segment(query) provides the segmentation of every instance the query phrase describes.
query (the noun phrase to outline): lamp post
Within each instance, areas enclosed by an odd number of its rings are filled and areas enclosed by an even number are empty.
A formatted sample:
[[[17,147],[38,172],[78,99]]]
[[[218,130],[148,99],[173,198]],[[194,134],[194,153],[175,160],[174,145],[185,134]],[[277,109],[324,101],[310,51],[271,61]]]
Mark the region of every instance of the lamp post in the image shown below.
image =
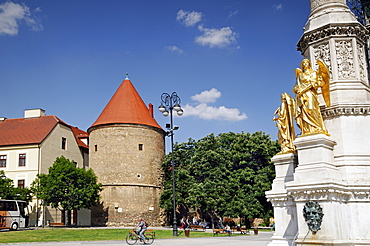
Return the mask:
[[[181,101],[176,92],[173,92],[171,95],[167,93],[162,93],[161,98],[161,104],[158,109],[166,117],[170,114],[170,124],[166,124],[166,128],[168,129],[167,136],[170,136],[171,142],[171,155],[172,153],[171,161],[172,181],[173,203],[173,236],[177,237],[178,235],[177,223],[176,212],[176,203],[175,180],[175,173],[174,156],[173,149],[174,145],[173,144],[174,130],[178,130],[178,126],[173,126],[173,111],[176,111],[179,116],[183,115],[183,111],[180,105]]]

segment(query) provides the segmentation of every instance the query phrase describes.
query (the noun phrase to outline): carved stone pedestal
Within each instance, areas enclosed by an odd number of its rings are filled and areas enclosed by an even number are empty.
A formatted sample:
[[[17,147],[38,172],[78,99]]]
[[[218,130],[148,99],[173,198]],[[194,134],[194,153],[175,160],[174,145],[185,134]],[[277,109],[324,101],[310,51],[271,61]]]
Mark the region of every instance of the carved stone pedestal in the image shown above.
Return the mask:
[[[293,178],[294,169],[297,163],[297,159],[295,154],[280,154],[273,157],[272,160],[275,165],[276,177],[273,182],[271,191],[266,192],[267,197],[274,207],[275,225],[275,232],[271,242],[268,246],[290,246],[294,245],[294,238],[297,232],[297,215],[295,203],[292,198],[287,195],[286,187],[286,183],[291,182]]]
[[[329,137],[323,134],[316,134],[312,135],[307,135],[299,137],[294,141],[296,147],[298,152],[298,162],[299,164],[295,171],[294,176],[294,181],[301,186],[304,184],[308,185],[312,183],[313,184],[317,184],[321,182],[331,182],[340,180],[340,173],[337,167],[335,167],[334,162],[333,150],[336,143]]]
[[[287,195],[293,200],[296,206],[297,216],[297,237],[294,244],[298,246],[317,245],[348,245],[349,233],[348,235],[349,213],[346,203],[350,200],[351,193],[342,181],[339,169],[335,165],[333,151],[336,142],[329,137],[323,134],[316,134],[314,135],[308,135],[297,138],[294,143],[296,146],[298,154],[298,166],[295,170],[293,181],[286,184]],[[309,221],[304,216],[303,210],[305,205],[309,201],[317,203],[322,209],[323,214],[322,223],[319,224],[319,228],[318,232],[310,230],[307,222],[314,223],[314,219]]]

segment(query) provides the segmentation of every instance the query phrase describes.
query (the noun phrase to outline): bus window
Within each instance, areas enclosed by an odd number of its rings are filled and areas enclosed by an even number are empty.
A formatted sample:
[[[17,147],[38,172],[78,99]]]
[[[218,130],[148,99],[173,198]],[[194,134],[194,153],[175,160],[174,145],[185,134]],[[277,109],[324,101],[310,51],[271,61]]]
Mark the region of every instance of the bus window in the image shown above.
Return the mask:
[[[17,209],[16,202],[14,201],[0,201],[0,211],[17,211]]]
[[[17,211],[17,209],[16,202],[14,201],[10,201],[6,202],[7,204],[7,210],[10,211]]]

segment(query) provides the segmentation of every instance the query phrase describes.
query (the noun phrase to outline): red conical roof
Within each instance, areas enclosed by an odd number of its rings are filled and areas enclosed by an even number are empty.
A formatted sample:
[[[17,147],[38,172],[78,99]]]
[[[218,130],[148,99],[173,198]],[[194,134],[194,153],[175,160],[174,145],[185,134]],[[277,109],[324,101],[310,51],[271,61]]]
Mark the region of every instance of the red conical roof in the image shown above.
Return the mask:
[[[130,80],[127,77],[121,84],[98,118],[95,122],[91,127],[102,125],[122,123],[129,124],[137,124],[146,125],[162,129],[158,124],[151,114],[149,110],[136,90]]]

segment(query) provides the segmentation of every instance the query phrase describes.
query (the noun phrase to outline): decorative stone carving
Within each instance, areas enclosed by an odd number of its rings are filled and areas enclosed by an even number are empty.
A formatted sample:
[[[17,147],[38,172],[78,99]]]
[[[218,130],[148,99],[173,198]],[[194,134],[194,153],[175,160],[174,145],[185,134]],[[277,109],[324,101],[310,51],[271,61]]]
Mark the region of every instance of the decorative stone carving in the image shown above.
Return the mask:
[[[335,44],[336,56],[337,60],[338,76],[339,79],[354,79],[355,77],[354,61],[353,56],[353,51],[352,42],[349,40],[343,40],[339,41],[336,41]]]
[[[303,215],[312,234],[316,234],[318,230],[322,229],[321,228],[321,225],[324,214],[320,205],[316,202],[312,201],[307,201],[303,209]]]
[[[308,33],[305,33],[300,40],[297,45],[297,50],[304,54],[305,51],[312,42],[319,42],[329,38],[333,36],[338,37],[355,37],[362,43],[366,43],[367,37],[367,30],[359,24],[351,24],[344,26],[339,24],[333,25],[335,24],[329,24],[313,31]]]
[[[368,191],[354,191],[353,194],[353,199],[357,201],[360,200],[367,200],[367,202],[370,198],[370,192]]]
[[[279,207],[290,206],[295,205],[295,203],[292,198],[293,197],[289,197],[285,196],[286,197],[270,197],[269,196],[268,201],[271,202],[274,207]]]
[[[322,114],[324,119],[328,119],[334,117],[342,115],[370,115],[370,108],[368,107],[363,107],[359,106],[355,107],[356,106],[352,107],[348,107],[332,108],[322,110]]]
[[[357,47],[358,61],[359,64],[357,65],[359,66],[360,78],[362,81],[367,81],[367,76],[365,60],[365,54],[363,45],[357,43]]]
[[[332,75],[330,52],[329,43],[327,42],[324,43],[320,44],[313,47],[314,58],[316,58],[313,60],[317,60],[319,59],[323,61],[324,61],[328,68],[328,69]]]
[[[349,201],[353,195],[351,192],[343,190],[331,188],[321,188],[323,189],[303,190],[298,190],[288,191],[288,196],[292,196],[294,201],[298,202],[301,201],[313,200],[328,201]]]
[[[300,202],[309,200],[326,201],[336,201],[357,202],[360,200],[365,201],[363,200],[370,201],[370,191],[356,190],[351,190],[351,191],[343,189],[329,188],[321,188],[323,189],[303,190],[298,190],[288,191],[286,196],[272,197],[268,199],[274,206],[291,205],[296,202]]]

